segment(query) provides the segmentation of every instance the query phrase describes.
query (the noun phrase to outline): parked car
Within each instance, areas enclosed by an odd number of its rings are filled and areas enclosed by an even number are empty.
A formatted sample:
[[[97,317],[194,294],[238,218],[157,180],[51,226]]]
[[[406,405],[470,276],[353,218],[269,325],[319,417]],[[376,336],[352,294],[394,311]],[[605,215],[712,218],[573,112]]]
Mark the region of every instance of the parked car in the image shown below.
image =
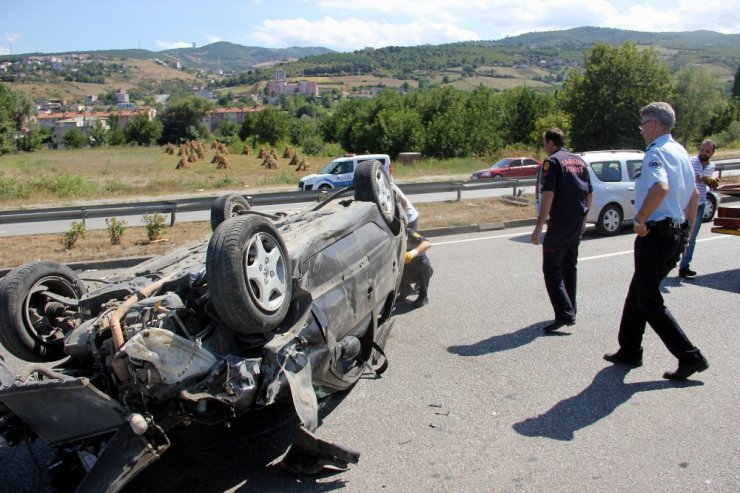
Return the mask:
[[[328,164],[318,173],[305,176],[300,179],[298,188],[303,191],[316,190],[321,190],[346,187],[352,185],[355,171],[361,163],[375,160],[381,162],[386,171],[391,175],[392,169],[392,164],[389,156],[385,154],[377,154],[357,155],[351,154],[333,160]]]
[[[526,157],[514,157],[512,158],[505,158],[499,161],[488,168],[476,171],[470,177],[471,180],[491,178],[495,180],[509,178],[533,177],[536,175],[541,164],[538,160]]]
[[[587,216],[587,222],[595,224],[597,232],[603,235],[613,235],[619,232],[622,226],[633,222],[635,213],[634,204],[635,193],[634,178],[636,171],[641,168],[644,155],[644,151],[634,150],[609,150],[605,151],[590,151],[579,154],[588,165],[588,169],[593,187],[593,196],[592,205]],[[707,195],[707,203],[702,221],[707,222],[713,219],[716,209],[720,202],[719,194],[711,190]]]
[[[242,195],[228,195],[214,203],[212,214],[213,234],[201,243],[143,263],[93,288],[65,265],[47,261],[35,261],[12,270],[0,282],[0,342],[7,352],[31,363],[18,375],[12,375],[0,358],[0,445],[16,445],[39,438],[55,449],[54,467],[83,473],[77,492],[117,491],[170,446],[168,432],[177,425],[193,422],[226,425],[248,411],[291,399],[302,424],[283,464],[301,473],[316,472],[324,465],[343,467],[357,461],[358,453],[318,439],[313,433],[318,425],[317,397],[350,388],[367,372],[383,373],[387,365],[383,349],[393,324],[392,315],[401,277],[406,243],[404,212],[400,210],[387,173],[379,161],[363,161],[354,176],[354,199],[329,199],[303,211],[274,215],[253,212]],[[35,364],[58,361],[56,366]]]

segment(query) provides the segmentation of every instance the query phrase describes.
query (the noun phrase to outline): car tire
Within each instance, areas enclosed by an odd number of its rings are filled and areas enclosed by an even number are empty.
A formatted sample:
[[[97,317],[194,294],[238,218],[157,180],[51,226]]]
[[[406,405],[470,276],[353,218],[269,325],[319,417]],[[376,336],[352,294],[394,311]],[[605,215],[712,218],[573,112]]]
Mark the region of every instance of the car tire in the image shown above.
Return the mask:
[[[332,188],[330,185],[326,184],[323,184],[318,187],[318,190],[328,190]]]
[[[494,174],[492,177],[493,180],[498,181],[502,180],[503,178],[504,177],[500,174]]]
[[[702,218],[702,222],[709,222],[713,220],[716,212],[717,207],[716,200],[711,194],[707,194],[707,196],[704,208],[704,213]]]
[[[248,211],[252,208],[244,196],[237,194],[226,194],[219,197],[213,202],[210,215],[211,228],[214,232],[220,224],[229,218],[237,216],[244,212]]]
[[[31,362],[50,362],[65,358],[64,343],[65,327],[61,327],[46,311],[53,307],[46,304],[51,301],[45,293],[51,293],[72,300],[79,300],[87,291],[86,287],[74,271],[59,263],[48,261],[35,261],[16,268],[5,275],[0,283],[0,343],[11,353],[21,359]],[[55,300],[54,305],[55,309],[64,309],[65,305]]]
[[[230,329],[238,333],[253,334],[269,332],[281,324],[290,306],[292,291],[291,264],[285,244],[275,226],[265,217],[249,214],[226,219],[214,232],[208,246],[206,261],[209,294],[216,312],[224,324]]]
[[[374,202],[377,206],[379,211],[385,222],[395,235],[400,232],[400,226],[401,222],[395,219],[399,215],[396,196],[391,185],[391,181],[385,169],[378,160],[361,162],[357,168],[353,177],[354,197],[356,201]]]
[[[623,214],[621,208],[614,204],[609,204],[601,210],[596,223],[596,228],[598,233],[605,236],[609,236],[617,234],[621,229],[623,222]]]

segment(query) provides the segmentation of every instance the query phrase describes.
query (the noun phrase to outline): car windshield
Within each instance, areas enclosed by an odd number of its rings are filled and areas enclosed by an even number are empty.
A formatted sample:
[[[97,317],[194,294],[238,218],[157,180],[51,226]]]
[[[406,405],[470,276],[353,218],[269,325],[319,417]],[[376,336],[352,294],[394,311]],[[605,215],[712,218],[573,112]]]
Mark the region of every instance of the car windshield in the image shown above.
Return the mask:
[[[489,168],[493,169],[497,169],[504,168],[513,160],[506,158],[508,159],[503,159],[498,162],[494,164]]]
[[[333,172],[336,167],[338,163],[336,161],[332,161],[323,168],[320,172],[320,174],[329,174]]]

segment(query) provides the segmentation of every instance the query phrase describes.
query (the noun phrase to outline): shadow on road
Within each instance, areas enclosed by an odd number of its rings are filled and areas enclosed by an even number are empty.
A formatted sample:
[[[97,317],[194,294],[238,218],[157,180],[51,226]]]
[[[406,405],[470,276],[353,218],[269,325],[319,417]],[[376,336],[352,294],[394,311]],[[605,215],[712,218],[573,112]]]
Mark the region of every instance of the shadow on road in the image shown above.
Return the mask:
[[[470,345],[465,345],[451,346],[447,348],[447,352],[463,356],[480,356],[486,354],[499,352],[514,349],[528,344],[540,336],[549,335],[544,333],[542,329],[548,322],[539,322],[510,333],[496,335],[486,339]],[[553,332],[552,335],[568,335],[568,332]]]
[[[513,424],[514,430],[523,436],[534,437],[539,436],[564,441],[572,440],[576,431],[591,425],[612,413],[616,408],[630,399],[634,393],[672,388],[679,388],[704,385],[702,382],[694,381],[679,382],[666,380],[631,383],[627,384],[623,382],[630,368],[622,365],[611,365],[598,372],[589,386],[577,395],[561,401],[542,415]]]
[[[731,293],[740,294],[740,269],[733,269],[704,275],[698,275],[693,278],[684,280],[679,277],[675,278],[676,286],[685,283],[729,292]]]

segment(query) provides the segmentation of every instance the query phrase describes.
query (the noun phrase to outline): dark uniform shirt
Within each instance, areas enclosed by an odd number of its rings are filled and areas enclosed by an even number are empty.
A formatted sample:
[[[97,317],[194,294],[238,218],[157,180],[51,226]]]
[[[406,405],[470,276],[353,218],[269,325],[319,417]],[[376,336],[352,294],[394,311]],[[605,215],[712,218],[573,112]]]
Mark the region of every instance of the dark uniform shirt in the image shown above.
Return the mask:
[[[555,245],[580,237],[587,210],[586,196],[593,191],[586,164],[579,156],[568,152],[566,148],[562,148],[546,158],[542,166],[542,192],[551,191],[555,193],[549,215],[548,226],[543,244]]]

